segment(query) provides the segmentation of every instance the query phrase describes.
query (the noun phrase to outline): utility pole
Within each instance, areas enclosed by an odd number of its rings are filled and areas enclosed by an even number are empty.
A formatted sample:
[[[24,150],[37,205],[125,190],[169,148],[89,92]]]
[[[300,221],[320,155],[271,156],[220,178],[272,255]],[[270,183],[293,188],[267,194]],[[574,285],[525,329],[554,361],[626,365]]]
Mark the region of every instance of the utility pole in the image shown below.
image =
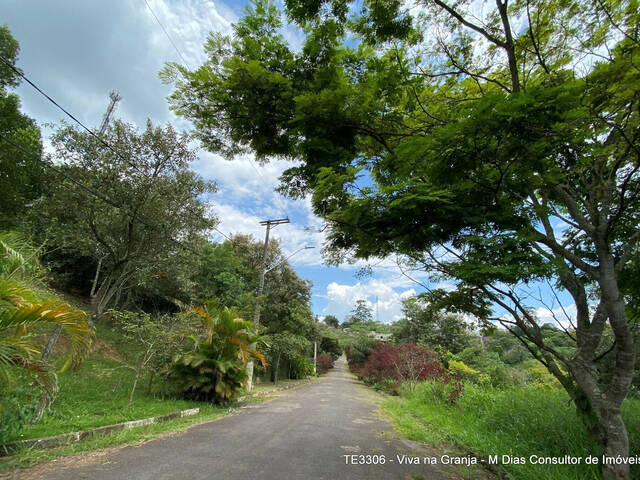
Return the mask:
[[[259,326],[262,303],[261,297],[263,293],[266,269],[268,246],[270,230],[278,225],[291,223],[287,217],[283,219],[268,220],[260,222],[261,225],[266,227],[265,239],[261,264],[259,279],[259,284],[257,292],[256,304],[254,312],[253,324],[256,328]],[[250,359],[247,364],[246,369],[248,378],[247,379],[247,391],[252,391],[253,377],[254,363],[252,359]]]
[[[317,336],[316,334],[316,338],[314,338],[314,375],[317,374]],[[318,315],[315,316],[316,328],[317,328],[318,319]],[[317,329],[316,332],[317,333]]]
[[[376,294],[376,322],[379,322],[379,304],[378,297]]]

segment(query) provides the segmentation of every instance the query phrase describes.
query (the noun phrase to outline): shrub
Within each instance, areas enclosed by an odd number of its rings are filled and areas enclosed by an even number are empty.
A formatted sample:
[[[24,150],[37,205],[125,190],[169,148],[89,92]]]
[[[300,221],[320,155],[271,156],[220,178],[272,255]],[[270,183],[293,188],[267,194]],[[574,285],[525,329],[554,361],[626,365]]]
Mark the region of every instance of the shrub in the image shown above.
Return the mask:
[[[291,378],[296,379],[303,379],[313,375],[313,362],[305,357],[298,357],[291,360]]]
[[[185,398],[216,403],[224,403],[232,400],[242,387],[246,379],[245,366],[250,357],[256,358],[266,365],[265,357],[250,346],[258,341],[259,337],[251,333],[252,324],[238,317],[236,309],[220,309],[211,301],[203,308],[197,308],[194,312],[200,322],[201,337],[203,341],[197,345],[196,350],[176,357],[170,371],[170,376],[175,382],[178,389]]]
[[[449,371],[454,375],[460,376],[464,380],[470,381],[475,383],[479,383],[479,377],[481,374],[480,372],[470,367],[461,361],[449,360]]]
[[[333,337],[327,335],[323,335],[319,344],[319,348],[322,353],[328,353],[333,357],[334,361],[342,355],[342,349],[337,339]]]
[[[364,364],[371,353],[378,343],[375,339],[367,336],[360,336],[360,337],[351,342],[345,349],[347,359],[350,369],[355,372],[358,372]]]
[[[366,382],[390,393],[397,394],[403,381],[411,391],[419,381],[428,380],[433,389],[434,398],[445,400],[451,403],[455,403],[463,388],[463,384],[460,376],[449,372],[442,366],[439,356],[433,351],[410,342],[393,345],[385,343],[378,343],[359,372],[359,376]]]
[[[333,358],[330,354],[322,354],[317,356],[316,361],[316,367],[318,373],[324,373],[333,368],[334,365]]]
[[[407,381],[411,383],[441,375],[444,370],[436,353],[426,348],[419,346],[412,342],[395,345],[380,342],[368,357],[360,373],[365,380],[371,383],[379,383],[384,379],[390,379],[398,381]]]

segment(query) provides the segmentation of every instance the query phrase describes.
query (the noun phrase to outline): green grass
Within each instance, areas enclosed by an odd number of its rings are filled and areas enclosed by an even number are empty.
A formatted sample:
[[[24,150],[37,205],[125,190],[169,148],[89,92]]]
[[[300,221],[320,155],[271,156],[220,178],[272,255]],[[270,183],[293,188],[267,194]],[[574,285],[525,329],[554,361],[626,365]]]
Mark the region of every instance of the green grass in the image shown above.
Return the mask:
[[[118,333],[103,326],[98,326],[96,338],[98,349],[83,362],[78,369],[58,374],[59,391],[55,400],[38,424],[25,426],[22,431],[11,436],[8,441],[44,437],[160,415],[191,408],[201,407],[206,404],[177,399],[155,397],[147,395],[149,375],[143,375],[138,384],[131,408],[127,409],[129,395],[136,373],[131,367],[134,363],[136,353],[134,348],[122,337]],[[24,402],[37,402],[37,398],[28,398],[25,393]],[[156,391],[161,379],[157,378],[154,386]],[[57,358],[54,363],[61,365],[61,359]],[[26,380],[18,378],[18,383]]]
[[[543,389],[532,387],[517,387],[500,390],[467,385],[456,406],[434,401],[428,383],[423,383],[404,397],[390,399],[383,404],[383,409],[390,414],[397,429],[410,439],[438,446],[453,444],[464,451],[482,457],[505,454],[528,459],[530,455],[558,457],[566,454],[583,458],[594,453],[586,440],[586,432],[565,392],[558,389]],[[527,480],[587,480],[600,478],[598,467],[584,465],[584,458],[581,466],[544,466],[531,464],[502,466],[508,478]],[[623,412],[630,435],[633,455],[640,455],[640,400],[627,400],[623,406]],[[632,471],[637,479],[640,471]]]
[[[166,422],[125,430],[108,435],[53,449],[41,450],[30,448],[22,448],[9,457],[0,458],[0,472],[22,468],[26,468],[35,464],[55,459],[64,456],[73,455],[93,450],[123,445],[129,445],[152,439],[165,432],[183,432],[191,425],[214,420],[224,415],[229,411],[225,407],[201,406],[200,414],[194,416],[171,420]]]
[[[69,371],[59,375],[59,391],[56,399],[38,424],[28,425],[18,434],[8,440],[14,440],[44,437],[159,415],[201,406],[204,404],[184,400],[155,398],[146,394],[147,385],[145,379],[138,385],[132,406],[127,411],[128,398],[135,374],[133,370],[118,362],[110,359],[91,358],[87,360],[75,371]]]

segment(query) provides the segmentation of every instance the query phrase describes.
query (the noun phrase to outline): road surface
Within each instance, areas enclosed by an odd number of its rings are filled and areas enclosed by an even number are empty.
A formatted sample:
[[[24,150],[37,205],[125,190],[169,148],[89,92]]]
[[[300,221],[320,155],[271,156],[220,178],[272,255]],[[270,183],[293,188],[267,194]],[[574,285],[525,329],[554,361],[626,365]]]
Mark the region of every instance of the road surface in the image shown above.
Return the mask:
[[[399,439],[389,424],[381,415],[374,401],[377,394],[360,383],[346,369],[344,360],[340,359],[330,373],[309,385],[297,388],[284,396],[264,403],[251,405],[228,417],[195,426],[183,433],[116,450],[93,461],[82,461],[62,469],[51,463],[37,477],[55,480],[76,480],[80,479],[103,480],[125,479],[130,480],[167,480],[171,479],[198,480],[274,480],[405,479],[450,480],[461,477],[453,470],[442,474],[442,466],[416,465],[400,465],[397,455],[422,456],[429,454],[418,444]],[[384,456],[386,463],[382,465],[346,465],[345,454],[377,455],[379,460]]]

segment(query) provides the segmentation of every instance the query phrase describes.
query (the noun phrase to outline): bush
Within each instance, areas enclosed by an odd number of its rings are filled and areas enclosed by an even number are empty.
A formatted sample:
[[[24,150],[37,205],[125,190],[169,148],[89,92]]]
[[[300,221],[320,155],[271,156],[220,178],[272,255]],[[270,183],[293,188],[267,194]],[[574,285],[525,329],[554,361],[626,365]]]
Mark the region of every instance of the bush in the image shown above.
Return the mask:
[[[219,403],[225,403],[233,399],[246,381],[245,366],[250,357],[258,359],[266,367],[266,361],[263,355],[249,346],[259,341],[259,337],[251,333],[252,323],[239,318],[237,310],[227,308],[221,309],[213,302],[209,302],[204,306],[193,311],[200,323],[200,335],[203,341],[199,343],[195,351],[185,353],[176,357],[169,374],[184,398]]]
[[[329,354],[333,357],[334,361],[342,355],[342,349],[337,339],[333,337],[327,335],[323,335],[320,342],[319,346],[320,352]]]
[[[364,364],[371,353],[378,343],[375,339],[367,336],[360,336],[360,337],[351,342],[345,349],[347,359],[349,366],[352,371],[357,372]]]
[[[460,376],[464,380],[470,381],[475,383],[479,383],[480,372],[466,365],[464,362],[460,361],[450,360],[449,363],[449,371],[454,375]]]
[[[384,379],[388,379],[413,383],[429,378],[440,376],[445,371],[441,365],[439,356],[433,351],[410,342],[394,345],[379,342],[367,359],[360,372],[361,376],[370,383],[379,383]]]
[[[16,433],[21,431],[24,426],[32,422],[36,411],[41,393],[35,386],[27,384],[21,384],[14,387],[10,393],[4,391],[0,398],[0,444],[6,442]]]
[[[306,358],[302,357],[298,357],[291,360],[291,379],[303,379],[313,375],[313,362]]]
[[[316,366],[318,374],[325,373],[330,369],[334,368],[334,364],[333,357],[329,354],[322,354],[317,356],[316,361]]]

